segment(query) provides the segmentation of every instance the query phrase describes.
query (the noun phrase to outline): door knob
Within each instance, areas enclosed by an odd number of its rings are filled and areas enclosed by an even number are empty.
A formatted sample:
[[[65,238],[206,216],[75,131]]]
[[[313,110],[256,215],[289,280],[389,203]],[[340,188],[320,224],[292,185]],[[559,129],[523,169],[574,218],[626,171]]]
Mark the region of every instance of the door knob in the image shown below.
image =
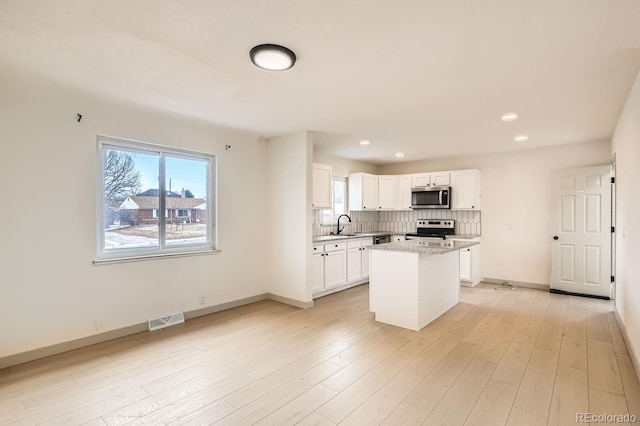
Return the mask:
[[[559,238],[557,235],[553,237],[554,240],[558,240]]]

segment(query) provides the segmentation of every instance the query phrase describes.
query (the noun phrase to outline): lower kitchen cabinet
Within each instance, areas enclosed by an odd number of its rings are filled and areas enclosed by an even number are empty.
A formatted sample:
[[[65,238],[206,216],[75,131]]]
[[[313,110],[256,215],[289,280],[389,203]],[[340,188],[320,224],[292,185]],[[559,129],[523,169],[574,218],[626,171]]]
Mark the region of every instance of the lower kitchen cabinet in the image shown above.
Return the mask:
[[[481,280],[481,263],[480,246],[479,244],[460,250],[460,277],[461,285],[472,287],[478,284]]]
[[[346,243],[342,242],[341,243],[329,244],[325,244],[324,271],[324,288],[327,289],[345,284],[346,282]]]
[[[360,247],[361,241],[357,240],[358,246],[354,247],[348,248],[347,253],[347,282],[352,282],[359,281],[362,277],[362,247]],[[356,241],[348,243],[353,245]]]
[[[324,288],[324,248],[322,244],[313,246],[312,263],[312,273],[313,277],[312,286],[312,293],[316,293],[322,291]]]
[[[313,244],[312,267],[313,272],[312,291],[314,297],[324,295],[366,282],[369,275],[369,246],[373,245],[373,237],[354,239],[338,242],[322,244]]]
[[[347,258],[347,283],[353,283],[368,279],[369,275],[369,246],[373,245],[373,238],[365,238],[363,239],[348,241]]]

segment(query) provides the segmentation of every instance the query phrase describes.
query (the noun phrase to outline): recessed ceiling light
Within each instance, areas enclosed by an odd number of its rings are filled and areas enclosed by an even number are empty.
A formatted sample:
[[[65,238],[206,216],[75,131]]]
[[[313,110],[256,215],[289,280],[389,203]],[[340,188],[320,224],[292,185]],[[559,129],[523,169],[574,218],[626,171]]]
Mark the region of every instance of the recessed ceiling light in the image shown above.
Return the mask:
[[[283,71],[291,68],[295,64],[296,56],[293,51],[283,46],[272,44],[263,44],[254,47],[251,49],[250,54],[251,61],[260,68],[272,71]]]
[[[509,113],[506,113],[502,115],[501,120],[507,122],[514,121],[518,118],[518,114],[513,112]]]
[[[395,156],[399,158],[400,158],[404,157],[404,153],[400,152],[395,153]]]
[[[516,137],[515,135],[514,141],[519,142],[525,142],[530,138],[526,135],[517,135]]]
[[[370,141],[368,140],[362,140],[358,143],[361,145],[369,145],[370,143]]]

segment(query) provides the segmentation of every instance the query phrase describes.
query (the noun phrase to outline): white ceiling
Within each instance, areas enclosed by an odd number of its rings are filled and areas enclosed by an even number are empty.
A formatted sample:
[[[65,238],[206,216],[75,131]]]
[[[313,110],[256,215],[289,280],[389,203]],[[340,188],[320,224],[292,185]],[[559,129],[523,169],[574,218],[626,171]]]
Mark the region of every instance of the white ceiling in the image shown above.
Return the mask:
[[[404,161],[609,139],[632,83],[640,67],[640,2],[636,0],[405,0],[316,1],[300,0],[186,0],[182,1],[80,0],[1,0],[0,5],[0,64],[39,73],[59,82],[96,93],[196,117],[224,125],[255,131],[267,137],[305,130],[315,131],[315,148],[330,154],[379,164],[395,162],[394,152],[405,152]],[[262,71],[251,64],[248,50],[261,43],[283,44],[297,53],[298,61],[293,69],[279,73]],[[515,123],[501,123],[500,114],[514,110],[521,115]],[[531,137],[528,143],[516,144],[512,138],[523,132]],[[361,138],[372,141],[369,147],[358,146]]]

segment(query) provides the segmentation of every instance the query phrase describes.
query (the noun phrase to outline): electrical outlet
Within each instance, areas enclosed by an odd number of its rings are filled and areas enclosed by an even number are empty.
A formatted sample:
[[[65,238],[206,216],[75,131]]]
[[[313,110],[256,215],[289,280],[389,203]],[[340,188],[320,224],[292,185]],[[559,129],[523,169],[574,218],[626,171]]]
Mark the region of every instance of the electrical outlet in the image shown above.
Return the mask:
[[[199,298],[199,304],[203,305],[207,302],[206,301],[205,295],[200,295]]]

